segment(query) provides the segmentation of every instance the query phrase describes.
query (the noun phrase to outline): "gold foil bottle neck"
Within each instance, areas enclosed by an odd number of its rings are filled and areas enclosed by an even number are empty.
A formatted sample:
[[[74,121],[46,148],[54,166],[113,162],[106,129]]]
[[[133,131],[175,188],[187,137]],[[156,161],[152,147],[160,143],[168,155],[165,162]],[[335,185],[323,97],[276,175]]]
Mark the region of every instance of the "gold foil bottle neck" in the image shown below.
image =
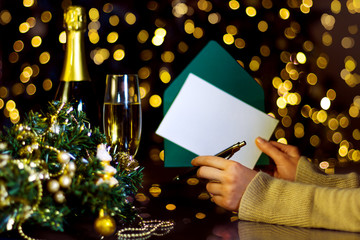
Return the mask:
[[[69,6],[64,14],[64,23],[65,29],[69,30],[67,31],[74,30],[85,30],[86,28],[86,13],[84,8],[80,6]]]

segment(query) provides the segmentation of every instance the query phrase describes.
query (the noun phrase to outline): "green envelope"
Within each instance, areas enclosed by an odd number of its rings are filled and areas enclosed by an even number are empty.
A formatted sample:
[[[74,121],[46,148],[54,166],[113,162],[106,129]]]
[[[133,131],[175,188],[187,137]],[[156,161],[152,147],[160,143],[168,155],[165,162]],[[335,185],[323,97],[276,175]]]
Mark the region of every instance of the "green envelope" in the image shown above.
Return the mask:
[[[169,86],[164,92],[163,101],[163,110],[165,115],[176,97],[185,81],[190,73],[194,74],[224,91],[259,110],[264,112],[264,93],[262,88],[239,64],[230,54],[215,41],[210,41]],[[188,167],[192,166],[190,161],[197,156],[197,155],[166,139],[164,141],[165,167]],[[263,153],[256,164],[259,165],[268,164],[268,159]],[[239,141],[242,141],[241,136],[239,136]]]

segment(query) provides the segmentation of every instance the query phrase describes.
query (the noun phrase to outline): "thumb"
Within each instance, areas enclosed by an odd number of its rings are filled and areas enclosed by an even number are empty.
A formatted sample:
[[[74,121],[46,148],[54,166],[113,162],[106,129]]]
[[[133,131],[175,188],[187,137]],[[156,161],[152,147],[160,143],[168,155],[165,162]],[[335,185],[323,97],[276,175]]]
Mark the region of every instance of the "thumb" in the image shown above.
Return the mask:
[[[279,156],[284,156],[285,154],[279,147],[260,137],[258,137],[255,142],[259,149],[274,160],[279,158]]]

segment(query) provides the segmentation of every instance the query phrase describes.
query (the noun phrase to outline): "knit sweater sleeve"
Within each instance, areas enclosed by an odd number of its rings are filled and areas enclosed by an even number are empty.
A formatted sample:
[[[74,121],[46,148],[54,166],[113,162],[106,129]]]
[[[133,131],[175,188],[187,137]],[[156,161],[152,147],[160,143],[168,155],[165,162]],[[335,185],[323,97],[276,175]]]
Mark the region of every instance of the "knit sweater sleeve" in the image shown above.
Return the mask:
[[[304,157],[301,157],[297,167],[296,176],[295,181],[304,183],[313,184],[321,186],[333,187],[346,188],[352,188],[360,186],[359,176],[355,173],[343,174],[333,174],[329,175],[322,172],[313,164]]]
[[[356,188],[333,188],[313,185],[296,182],[291,182],[274,178],[263,172],[259,172],[248,186],[241,200],[238,215],[241,220],[262,222],[292,226],[323,228],[356,232],[360,232],[360,189]]]

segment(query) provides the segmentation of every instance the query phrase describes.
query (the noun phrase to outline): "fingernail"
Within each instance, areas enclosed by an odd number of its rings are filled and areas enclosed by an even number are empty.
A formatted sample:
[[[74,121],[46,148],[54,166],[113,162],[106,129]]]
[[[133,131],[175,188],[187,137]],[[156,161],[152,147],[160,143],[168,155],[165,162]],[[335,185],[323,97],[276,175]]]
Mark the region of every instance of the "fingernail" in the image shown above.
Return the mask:
[[[262,144],[266,142],[263,138],[259,137],[257,137],[256,140],[258,143]]]

